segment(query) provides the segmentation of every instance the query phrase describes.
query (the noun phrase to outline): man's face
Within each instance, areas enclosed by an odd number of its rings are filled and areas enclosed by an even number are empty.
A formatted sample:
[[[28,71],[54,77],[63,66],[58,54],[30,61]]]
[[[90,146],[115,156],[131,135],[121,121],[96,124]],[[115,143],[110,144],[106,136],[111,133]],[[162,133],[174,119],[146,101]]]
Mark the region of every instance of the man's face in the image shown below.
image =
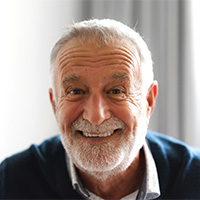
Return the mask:
[[[128,42],[116,39],[114,43],[101,47],[97,47],[94,41],[86,42],[82,45],[77,39],[72,39],[64,45],[57,55],[55,66],[55,86],[57,98],[57,118],[61,132],[61,137],[63,145],[77,167],[82,170],[92,174],[111,171],[117,173],[126,169],[134,160],[138,155],[140,149],[144,142],[149,117],[147,114],[148,103],[146,98],[142,98],[138,72],[139,58],[138,54]]]

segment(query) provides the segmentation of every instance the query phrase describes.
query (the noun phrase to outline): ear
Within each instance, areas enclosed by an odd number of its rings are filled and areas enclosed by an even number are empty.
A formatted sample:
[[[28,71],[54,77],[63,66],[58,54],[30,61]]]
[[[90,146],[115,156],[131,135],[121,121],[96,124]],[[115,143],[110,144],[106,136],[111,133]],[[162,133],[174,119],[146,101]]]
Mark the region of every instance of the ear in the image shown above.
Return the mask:
[[[52,88],[49,88],[49,96],[50,100],[53,110],[55,117],[57,117],[56,112],[57,112],[56,107],[56,103],[54,99],[54,96]]]
[[[158,85],[157,81],[154,81],[151,85],[148,91],[147,98],[146,96],[147,104],[148,104],[147,107],[147,113],[148,117],[150,117],[154,109],[157,96],[158,92]]]

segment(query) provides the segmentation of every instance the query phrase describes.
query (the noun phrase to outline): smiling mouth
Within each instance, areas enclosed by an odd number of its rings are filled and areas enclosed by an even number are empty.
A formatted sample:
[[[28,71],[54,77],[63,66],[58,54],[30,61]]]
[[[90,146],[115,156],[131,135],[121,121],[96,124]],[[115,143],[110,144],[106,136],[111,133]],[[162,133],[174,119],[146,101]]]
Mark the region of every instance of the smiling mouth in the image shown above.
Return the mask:
[[[85,137],[92,138],[99,138],[104,137],[102,138],[107,137],[108,137],[112,135],[118,131],[120,129],[116,129],[113,131],[102,133],[90,133],[78,130],[78,134],[79,133]]]

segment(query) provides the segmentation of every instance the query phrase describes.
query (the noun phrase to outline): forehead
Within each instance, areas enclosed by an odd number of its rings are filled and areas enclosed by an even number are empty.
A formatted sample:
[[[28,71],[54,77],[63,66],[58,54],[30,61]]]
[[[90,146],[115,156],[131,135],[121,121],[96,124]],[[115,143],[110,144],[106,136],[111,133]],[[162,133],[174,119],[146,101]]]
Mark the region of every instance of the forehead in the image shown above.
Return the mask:
[[[106,71],[108,70],[117,70],[119,71],[125,69],[127,73],[131,72],[136,73],[137,69],[139,68],[140,62],[139,56],[137,51],[133,44],[124,39],[116,39],[112,42],[108,44],[100,46],[96,44],[94,39],[90,41],[86,40],[82,42],[75,38],[73,38],[64,45],[60,50],[57,55],[55,65],[56,71],[58,71],[66,74],[78,69],[82,71],[83,70],[89,70],[87,69],[97,70],[102,69]]]

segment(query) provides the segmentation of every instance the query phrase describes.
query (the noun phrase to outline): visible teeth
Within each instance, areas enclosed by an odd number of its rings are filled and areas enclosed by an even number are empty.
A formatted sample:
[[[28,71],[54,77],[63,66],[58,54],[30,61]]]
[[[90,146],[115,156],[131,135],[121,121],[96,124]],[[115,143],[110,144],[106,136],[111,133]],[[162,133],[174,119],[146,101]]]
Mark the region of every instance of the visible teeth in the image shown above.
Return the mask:
[[[82,132],[84,136],[89,137],[106,137],[111,136],[114,132],[113,130],[112,132],[104,133],[100,133],[96,134],[96,133],[91,134],[91,133]]]

